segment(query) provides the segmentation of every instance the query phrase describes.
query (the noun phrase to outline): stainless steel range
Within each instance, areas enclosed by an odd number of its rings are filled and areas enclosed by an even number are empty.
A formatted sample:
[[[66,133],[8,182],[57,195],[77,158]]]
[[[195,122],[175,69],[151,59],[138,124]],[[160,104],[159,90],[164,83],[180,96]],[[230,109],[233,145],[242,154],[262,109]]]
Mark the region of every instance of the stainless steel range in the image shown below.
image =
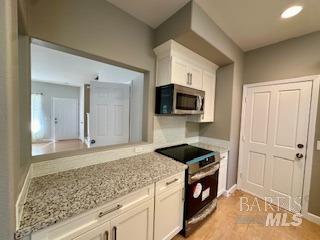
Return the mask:
[[[219,168],[219,154],[215,152],[185,144],[165,148],[157,149],[156,152],[165,155],[188,165],[186,172],[184,218],[184,227],[181,233],[187,237],[216,209],[217,203],[218,180]]]

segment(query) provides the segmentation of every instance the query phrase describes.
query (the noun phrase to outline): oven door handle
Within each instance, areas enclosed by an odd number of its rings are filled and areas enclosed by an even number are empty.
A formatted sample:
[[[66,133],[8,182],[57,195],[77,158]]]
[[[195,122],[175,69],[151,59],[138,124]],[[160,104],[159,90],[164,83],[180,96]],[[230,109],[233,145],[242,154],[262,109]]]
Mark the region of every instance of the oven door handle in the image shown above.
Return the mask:
[[[205,208],[205,210],[204,210],[200,213],[196,215],[189,220],[187,222],[188,226],[189,225],[195,224],[203,220],[215,210],[217,205],[217,199],[214,199],[210,205]]]
[[[194,175],[189,178],[193,181],[198,180],[199,180],[208,176],[214,175],[219,168],[219,164],[216,164],[214,167],[209,170],[205,172],[201,172],[197,173]]]

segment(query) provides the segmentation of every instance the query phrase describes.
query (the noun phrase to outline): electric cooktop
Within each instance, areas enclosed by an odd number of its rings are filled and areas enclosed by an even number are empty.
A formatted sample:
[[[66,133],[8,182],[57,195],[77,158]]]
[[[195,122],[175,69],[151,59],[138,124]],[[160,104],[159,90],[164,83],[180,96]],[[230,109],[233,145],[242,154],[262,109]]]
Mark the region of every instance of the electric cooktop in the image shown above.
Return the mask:
[[[208,157],[214,156],[216,153],[212,151],[193,146],[186,144],[180,144],[182,145],[178,145],[164,148],[156,149],[155,151],[159,153],[172,158],[180,162],[188,164],[200,161]]]

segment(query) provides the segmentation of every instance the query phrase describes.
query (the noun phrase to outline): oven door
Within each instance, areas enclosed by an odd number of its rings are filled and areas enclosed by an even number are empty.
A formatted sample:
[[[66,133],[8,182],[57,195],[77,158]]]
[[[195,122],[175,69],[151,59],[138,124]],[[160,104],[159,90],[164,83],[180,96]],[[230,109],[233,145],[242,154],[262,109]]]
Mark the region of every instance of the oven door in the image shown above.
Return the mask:
[[[185,87],[177,85],[174,85],[173,108],[174,108],[173,113],[176,114],[203,114],[204,110],[204,92],[200,90]]]
[[[188,184],[186,196],[186,204],[187,202],[186,211],[186,218],[187,220],[191,218],[201,210],[213,201],[217,196],[218,186],[219,164],[207,168],[192,175],[188,175]]]

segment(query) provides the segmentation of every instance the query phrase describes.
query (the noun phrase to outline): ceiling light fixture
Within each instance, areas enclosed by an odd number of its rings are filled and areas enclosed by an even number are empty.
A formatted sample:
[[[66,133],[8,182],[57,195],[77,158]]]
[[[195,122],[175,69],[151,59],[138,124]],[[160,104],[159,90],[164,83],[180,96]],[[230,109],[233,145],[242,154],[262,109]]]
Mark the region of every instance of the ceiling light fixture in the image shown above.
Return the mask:
[[[298,14],[302,11],[303,7],[301,6],[293,6],[291,7],[290,7],[284,11],[281,15],[281,18],[285,19],[290,18]]]

